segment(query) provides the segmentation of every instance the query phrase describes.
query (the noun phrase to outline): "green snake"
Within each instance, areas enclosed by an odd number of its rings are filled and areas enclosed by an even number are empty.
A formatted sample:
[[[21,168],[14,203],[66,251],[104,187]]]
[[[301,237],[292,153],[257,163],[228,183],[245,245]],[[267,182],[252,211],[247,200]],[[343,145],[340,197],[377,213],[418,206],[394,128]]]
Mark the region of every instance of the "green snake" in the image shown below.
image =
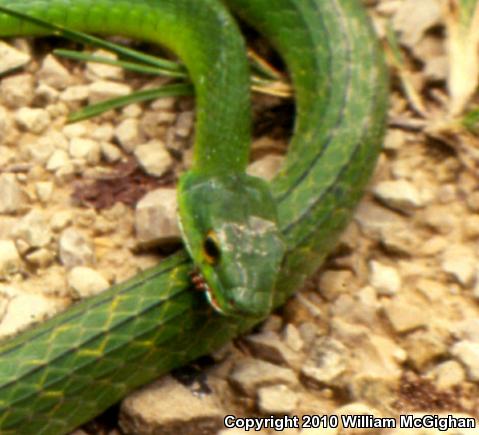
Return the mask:
[[[179,214],[186,250],[176,253],[158,265],[22,333],[0,345],[0,432],[4,434],[64,434],[106,409],[135,388],[218,347],[251,328],[294,293],[325,258],[348,221],[373,170],[383,136],[387,106],[387,76],[381,52],[360,1],[349,0],[195,0],[0,0],[0,4],[76,30],[104,35],[121,35],[160,44],[174,51],[184,63],[195,87],[197,111],[193,166],[179,182]],[[271,184],[245,174],[250,145],[249,73],[243,40],[226,6],[261,33],[275,46],[285,63],[294,86],[296,106],[295,126],[285,163]],[[0,36],[39,36],[46,31],[3,13],[0,17]],[[191,270],[198,269],[205,280],[206,293],[192,290]]]

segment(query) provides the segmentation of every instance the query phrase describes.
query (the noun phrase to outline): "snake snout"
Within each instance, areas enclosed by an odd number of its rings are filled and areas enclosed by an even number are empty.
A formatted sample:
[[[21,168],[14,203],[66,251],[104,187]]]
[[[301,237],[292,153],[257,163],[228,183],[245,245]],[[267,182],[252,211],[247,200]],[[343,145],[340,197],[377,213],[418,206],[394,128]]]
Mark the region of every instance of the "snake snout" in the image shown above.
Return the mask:
[[[271,297],[269,292],[252,291],[252,290],[245,287],[235,287],[230,290],[229,295],[230,295],[229,302],[233,311],[238,315],[259,318],[267,316],[271,310]]]

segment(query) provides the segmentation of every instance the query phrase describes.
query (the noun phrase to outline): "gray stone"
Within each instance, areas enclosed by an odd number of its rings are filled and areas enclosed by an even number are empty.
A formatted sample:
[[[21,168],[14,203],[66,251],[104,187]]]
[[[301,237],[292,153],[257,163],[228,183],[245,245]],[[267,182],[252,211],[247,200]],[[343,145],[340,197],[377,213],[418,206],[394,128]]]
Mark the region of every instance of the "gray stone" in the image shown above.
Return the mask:
[[[32,209],[29,213],[20,219],[13,231],[13,235],[18,244],[19,239],[26,244],[29,249],[46,247],[52,239],[52,236],[45,213],[37,209]]]
[[[17,250],[13,241],[9,240],[0,240],[0,279],[5,279],[21,270],[22,266],[22,262]]]
[[[2,78],[0,89],[1,98],[5,105],[12,109],[16,109],[30,105],[33,100],[34,94],[34,80],[32,74],[16,74],[11,76]],[[0,40],[0,53],[2,44]]]
[[[296,351],[294,351],[284,343],[276,332],[272,331],[265,331],[260,333],[247,336],[245,339],[249,347],[251,348],[253,355],[261,359],[269,361],[275,364],[286,365],[293,367],[298,367],[301,363],[302,356]]]
[[[265,414],[288,414],[292,413],[296,410],[299,400],[298,394],[285,385],[274,385],[260,388],[258,391],[258,406],[260,411]]]
[[[451,353],[465,366],[467,374],[469,380],[475,382],[479,381],[479,343],[474,342],[466,340],[464,340],[454,344],[451,349]]]
[[[73,77],[69,72],[58,60],[55,56],[49,54],[43,60],[41,68],[38,73],[40,81],[48,85],[57,90],[61,90],[66,88],[73,83]]]
[[[77,266],[93,264],[95,261],[95,256],[92,244],[85,235],[73,228],[66,228],[61,234],[59,244],[60,259],[63,265],[70,268]]]
[[[302,375],[307,379],[317,384],[331,386],[339,386],[341,383],[340,378],[348,369],[349,350],[339,341],[328,337],[321,337],[316,340],[307,359],[304,363],[301,370]]]
[[[427,325],[429,312],[423,307],[412,305],[411,301],[410,301],[405,298],[400,298],[396,297],[391,300],[384,302],[384,311],[394,330],[398,333],[405,333],[424,326]]]
[[[22,107],[17,111],[15,115],[15,119],[18,125],[22,128],[32,133],[38,134],[43,132],[51,123],[51,119],[50,115],[47,110],[39,108]]]
[[[10,214],[14,214],[25,210],[27,206],[27,197],[26,195],[17,181],[15,175],[11,174],[0,174],[0,213]]]
[[[176,189],[170,188],[160,188],[146,194],[137,204],[135,212],[135,228],[137,237],[140,244],[151,245],[178,240],[180,237],[180,230],[178,224],[176,210],[177,212],[177,196]]]
[[[118,83],[111,81],[103,80],[99,80],[89,85],[89,103],[97,103],[108,99],[115,98],[127,95],[131,93],[132,89],[130,86],[122,83]]]
[[[133,393],[124,400],[121,407],[120,426],[125,433],[175,435],[179,434],[190,435],[211,435],[223,427],[225,412],[215,401],[214,396],[210,395],[196,395],[170,376],[164,376],[162,379]]]
[[[109,282],[97,271],[88,267],[80,266],[76,266],[70,270],[67,277],[68,285],[82,298],[88,297],[99,293],[109,287]]]
[[[403,179],[399,180],[379,182],[373,189],[373,192],[376,198],[392,209],[400,211],[407,214],[411,214],[414,211],[425,206],[425,202],[415,185],[408,181]]]
[[[158,140],[153,140],[147,143],[136,146],[134,153],[139,163],[148,174],[150,175],[159,177],[165,174],[173,166],[173,159],[162,141]]]
[[[254,176],[270,181],[277,175],[284,161],[284,156],[274,155],[270,154],[260,159],[255,161],[247,167],[247,174]]]
[[[377,290],[378,294],[383,295],[391,296],[397,294],[401,287],[401,278],[398,272],[395,268],[385,265],[377,261],[370,261],[370,274],[371,272],[370,281],[371,285]]]
[[[17,332],[32,323],[40,321],[58,312],[63,306],[62,302],[37,294],[30,293],[13,287],[0,286],[0,295],[8,299],[8,303],[0,324],[0,336],[10,335]]]
[[[237,362],[234,368],[229,376],[229,380],[232,385],[247,396],[254,397],[258,388],[263,386],[281,384],[293,386],[298,384],[298,380],[295,374],[291,369],[282,367],[260,360],[250,358],[246,358]]]
[[[20,68],[25,65],[30,61],[31,57],[30,55],[11,46],[0,40],[0,74],[3,74],[14,69]]]

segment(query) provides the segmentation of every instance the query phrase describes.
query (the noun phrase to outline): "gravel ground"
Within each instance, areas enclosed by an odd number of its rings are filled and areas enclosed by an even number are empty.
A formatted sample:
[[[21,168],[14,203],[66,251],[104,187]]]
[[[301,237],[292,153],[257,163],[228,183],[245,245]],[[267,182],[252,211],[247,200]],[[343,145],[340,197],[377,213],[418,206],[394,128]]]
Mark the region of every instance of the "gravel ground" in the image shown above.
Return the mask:
[[[251,334],[235,341],[211,356],[163,378],[137,392],[74,434],[156,434],[191,433],[233,435],[244,431],[224,428],[224,416],[269,417],[275,428],[296,416],[300,422],[333,426],[343,416],[370,415],[369,429],[333,428],[289,428],[283,434],[442,434],[434,429],[386,429],[376,426],[405,414],[420,419],[425,415],[477,417],[479,410],[479,266],[479,195],[477,135],[460,124],[468,101],[451,79],[452,63],[458,61],[450,52],[454,10],[441,9],[435,0],[384,0],[367,2],[376,27],[384,42],[388,22],[397,32],[402,58],[388,45],[387,51],[392,75],[389,127],[375,175],[336,251],[296,297]],[[158,262],[161,256],[152,246],[167,245],[166,252],[179,240],[175,216],[175,179],[190,161],[194,114],[191,98],[160,100],[144,106],[132,105],[92,120],[66,126],[66,114],[86,103],[124,94],[152,83],[109,66],[78,65],[47,54],[56,41],[15,39],[0,47],[5,64],[23,66],[19,71],[6,76],[0,83],[0,335],[5,336],[59,311],[75,301],[94,294]],[[291,104],[276,97],[256,97],[256,131],[250,172],[270,178],[280,166],[290,127]],[[454,429],[447,434],[479,434],[479,429]]]

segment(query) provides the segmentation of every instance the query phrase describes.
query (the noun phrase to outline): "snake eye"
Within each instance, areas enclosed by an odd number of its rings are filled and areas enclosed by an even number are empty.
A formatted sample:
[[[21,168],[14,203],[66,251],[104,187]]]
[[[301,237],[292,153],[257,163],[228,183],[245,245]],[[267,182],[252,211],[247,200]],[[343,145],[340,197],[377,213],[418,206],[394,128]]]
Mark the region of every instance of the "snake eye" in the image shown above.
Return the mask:
[[[214,231],[210,230],[207,235],[203,243],[203,253],[207,262],[211,265],[215,265],[219,261],[221,253],[217,237]]]

